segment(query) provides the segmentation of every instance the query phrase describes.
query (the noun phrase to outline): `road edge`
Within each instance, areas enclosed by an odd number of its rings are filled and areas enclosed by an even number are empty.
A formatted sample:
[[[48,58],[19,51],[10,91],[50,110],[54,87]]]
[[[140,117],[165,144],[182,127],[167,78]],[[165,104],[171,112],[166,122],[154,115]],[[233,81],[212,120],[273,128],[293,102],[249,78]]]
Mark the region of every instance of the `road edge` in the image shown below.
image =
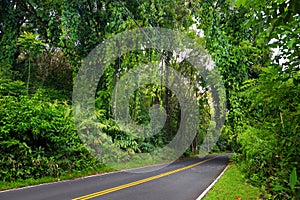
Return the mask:
[[[177,160],[169,162],[155,164],[149,165],[133,168],[124,169],[113,171],[95,174],[88,175],[80,177],[67,179],[65,180],[59,180],[55,181],[47,182],[36,184],[20,187],[12,188],[5,190],[0,190],[0,193],[15,191],[32,188],[48,185],[56,184],[61,183],[75,181],[89,178],[94,177],[103,176],[111,174],[120,173],[124,172],[127,173],[133,173],[129,171],[131,171],[138,170],[136,169],[141,169],[149,167],[155,167],[163,165],[167,165],[166,166],[173,163],[174,162],[179,161]],[[198,157],[200,158],[204,158],[213,154],[209,154]],[[193,157],[189,158],[186,159],[193,159]]]
[[[207,187],[205,191],[200,194],[196,200],[201,200],[208,192],[217,182],[229,167],[230,165],[230,163],[227,164],[227,165],[215,180]]]

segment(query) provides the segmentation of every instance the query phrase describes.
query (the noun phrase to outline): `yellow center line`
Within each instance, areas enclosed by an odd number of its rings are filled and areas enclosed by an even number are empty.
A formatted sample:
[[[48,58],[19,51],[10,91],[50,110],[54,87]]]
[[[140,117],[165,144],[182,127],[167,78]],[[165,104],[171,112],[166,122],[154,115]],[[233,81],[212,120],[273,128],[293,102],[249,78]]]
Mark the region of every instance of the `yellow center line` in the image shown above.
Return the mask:
[[[217,156],[214,157],[194,164],[192,164],[187,166],[174,170],[160,174],[143,179],[126,184],[125,184],[108,189],[93,193],[79,197],[72,199],[75,200],[86,200],[100,196],[110,193],[127,188],[141,184],[147,182],[157,179],[173,174],[184,170],[189,169],[196,166],[204,163],[211,160],[216,158]]]

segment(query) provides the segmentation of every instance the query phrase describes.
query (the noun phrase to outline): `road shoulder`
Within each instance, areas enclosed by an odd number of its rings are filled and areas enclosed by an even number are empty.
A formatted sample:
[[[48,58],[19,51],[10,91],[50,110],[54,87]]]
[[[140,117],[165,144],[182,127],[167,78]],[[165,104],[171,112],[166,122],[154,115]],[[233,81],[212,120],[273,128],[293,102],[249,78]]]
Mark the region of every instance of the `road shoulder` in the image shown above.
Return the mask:
[[[239,200],[244,199],[260,199],[261,194],[262,196],[262,191],[258,188],[253,186],[246,181],[243,177],[243,175],[238,166],[234,163],[230,163],[227,170],[225,172],[222,176],[212,187],[205,195],[204,197],[199,199],[207,200],[226,199],[235,199]]]

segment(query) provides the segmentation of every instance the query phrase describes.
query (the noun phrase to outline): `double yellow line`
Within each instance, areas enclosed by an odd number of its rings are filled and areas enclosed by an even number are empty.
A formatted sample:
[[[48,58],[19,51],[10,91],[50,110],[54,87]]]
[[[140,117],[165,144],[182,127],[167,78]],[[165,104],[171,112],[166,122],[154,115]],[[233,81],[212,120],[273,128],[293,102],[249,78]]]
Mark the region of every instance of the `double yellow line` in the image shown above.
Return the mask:
[[[204,163],[211,160],[216,158],[217,156],[214,157],[194,164],[192,164],[187,166],[174,170],[160,174],[136,181],[126,184],[118,186],[108,189],[93,193],[79,197],[72,199],[75,200],[86,200],[104,195],[110,193],[127,188],[141,184],[147,182],[157,179],[173,174],[184,170],[189,169],[196,166]]]

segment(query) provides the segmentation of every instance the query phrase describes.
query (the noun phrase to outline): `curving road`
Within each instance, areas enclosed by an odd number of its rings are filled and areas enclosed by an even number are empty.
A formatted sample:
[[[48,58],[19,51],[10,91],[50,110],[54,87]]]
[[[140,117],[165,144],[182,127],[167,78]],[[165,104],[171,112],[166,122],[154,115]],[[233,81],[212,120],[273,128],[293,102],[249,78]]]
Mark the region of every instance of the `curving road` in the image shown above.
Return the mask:
[[[0,191],[0,200],[85,200],[89,199],[110,200],[186,200],[195,200],[214,180],[223,170],[229,162],[228,154],[220,154],[218,155],[211,155],[200,158],[196,158],[178,161],[155,171],[140,173],[132,173],[131,170],[121,171],[98,175],[72,180],[29,187],[4,191]],[[140,170],[149,171],[160,166],[158,165],[137,169]]]

